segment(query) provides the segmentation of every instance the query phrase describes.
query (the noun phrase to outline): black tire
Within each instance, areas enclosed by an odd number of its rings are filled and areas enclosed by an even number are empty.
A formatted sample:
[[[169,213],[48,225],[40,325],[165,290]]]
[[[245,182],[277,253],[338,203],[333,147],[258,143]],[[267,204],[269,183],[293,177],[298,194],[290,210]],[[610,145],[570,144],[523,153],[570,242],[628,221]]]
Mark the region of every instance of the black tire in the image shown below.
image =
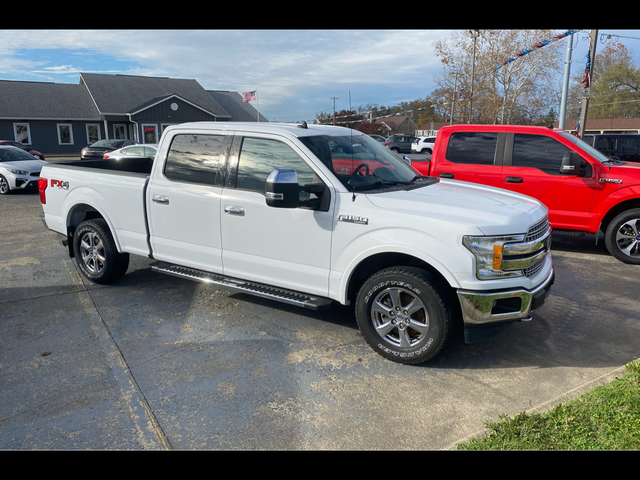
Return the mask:
[[[391,148],[391,151],[397,154],[399,153],[399,149],[397,148]]]
[[[93,219],[81,223],[74,234],[74,255],[80,271],[90,282],[101,284],[108,284],[119,280],[126,273],[129,262],[129,253],[119,253],[107,224],[103,219]]]
[[[417,268],[409,267],[392,267],[384,269],[373,275],[363,284],[357,296],[356,311],[356,319],[362,334],[371,347],[382,356],[393,361],[406,364],[418,364],[423,363],[435,356],[442,348],[452,328],[453,322],[452,308],[446,302],[444,292],[428,271]],[[409,305],[413,305],[413,309],[406,309]]]
[[[3,195],[9,194],[11,192],[10,187],[8,182],[4,176],[0,175],[0,194]]]
[[[615,258],[625,263],[640,265],[640,208],[626,210],[613,219],[608,226],[605,233],[605,243],[608,250]]]

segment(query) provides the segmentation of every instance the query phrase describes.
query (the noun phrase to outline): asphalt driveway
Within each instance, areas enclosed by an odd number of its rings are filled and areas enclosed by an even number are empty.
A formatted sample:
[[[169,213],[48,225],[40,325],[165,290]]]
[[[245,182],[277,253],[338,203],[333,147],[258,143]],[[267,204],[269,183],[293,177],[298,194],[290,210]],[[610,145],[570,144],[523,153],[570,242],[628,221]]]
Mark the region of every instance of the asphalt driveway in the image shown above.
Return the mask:
[[[151,272],[147,258],[133,257],[125,279],[109,287],[84,282],[55,233],[45,230],[40,220],[41,207],[37,193],[22,193],[0,197],[0,450],[130,450],[259,449],[270,450],[449,449],[484,430],[483,420],[496,420],[498,415],[545,409],[623,374],[623,365],[640,355],[640,267],[622,264],[607,254],[602,241],[596,247],[592,237],[552,238],[556,280],[548,303],[534,314],[531,322],[516,323],[488,342],[467,346],[457,337],[433,362],[417,367],[389,362],[373,352],[358,332],[351,308],[337,306],[326,312],[312,312]]]

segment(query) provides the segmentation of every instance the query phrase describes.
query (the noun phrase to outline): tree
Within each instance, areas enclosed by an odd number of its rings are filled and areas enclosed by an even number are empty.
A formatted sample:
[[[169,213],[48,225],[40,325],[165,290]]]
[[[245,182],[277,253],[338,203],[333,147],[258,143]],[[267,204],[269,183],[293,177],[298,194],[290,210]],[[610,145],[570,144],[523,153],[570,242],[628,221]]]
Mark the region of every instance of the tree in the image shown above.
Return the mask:
[[[640,116],[640,70],[634,66],[632,56],[624,45],[619,43],[614,45],[610,44],[603,49],[601,54],[596,55],[594,62],[594,72],[591,86],[588,117],[593,118],[628,118]]]
[[[560,90],[556,75],[560,73],[559,44],[550,43],[542,48],[535,48],[542,41],[552,39],[555,34],[550,30],[480,30],[476,44],[473,96],[472,122],[500,124],[521,123],[530,124],[539,121],[548,111],[550,106],[558,103]],[[439,40],[434,43],[435,50],[443,65],[443,73],[435,79],[443,95],[450,94],[444,101],[450,114],[452,108],[463,113],[464,123],[467,122],[472,80],[471,75],[473,55],[473,34],[469,31],[454,32],[452,39]],[[449,102],[456,100],[458,105]]]

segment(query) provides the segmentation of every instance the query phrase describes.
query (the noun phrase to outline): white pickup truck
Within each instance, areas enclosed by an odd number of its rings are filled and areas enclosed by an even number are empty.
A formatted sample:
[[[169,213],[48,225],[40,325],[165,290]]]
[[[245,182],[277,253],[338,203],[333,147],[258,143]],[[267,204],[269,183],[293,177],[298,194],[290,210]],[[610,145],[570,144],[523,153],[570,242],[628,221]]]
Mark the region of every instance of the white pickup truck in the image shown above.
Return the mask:
[[[532,198],[481,185],[421,176],[408,163],[366,135],[341,127],[295,124],[219,122],[174,125],[164,131],[154,161],[131,163],[108,160],[47,164],[42,169],[39,186],[44,226],[60,234],[83,275],[94,283],[114,283],[126,273],[130,254],[150,257],[155,271],[212,284],[313,309],[328,308],[332,302],[355,305],[357,325],[372,348],[388,359],[414,365],[432,358],[443,346],[455,322],[461,319],[468,344],[495,335],[512,322],[531,319],[530,313],[545,303],[554,279],[547,208]]]

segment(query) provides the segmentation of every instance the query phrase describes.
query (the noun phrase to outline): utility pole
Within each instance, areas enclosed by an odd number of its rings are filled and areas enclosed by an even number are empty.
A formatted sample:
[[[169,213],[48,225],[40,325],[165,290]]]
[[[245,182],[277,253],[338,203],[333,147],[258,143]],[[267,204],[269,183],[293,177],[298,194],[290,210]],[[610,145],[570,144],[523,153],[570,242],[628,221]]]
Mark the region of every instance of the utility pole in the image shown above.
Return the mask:
[[[331,97],[329,98],[333,99],[333,124],[335,127],[335,100],[340,99],[335,97]]]
[[[468,118],[468,123],[471,124],[472,108],[473,94],[474,80],[475,66],[476,46],[477,38],[479,34],[479,30],[469,30],[473,38],[473,49],[472,64],[471,83],[470,98]]]
[[[591,30],[590,35],[589,58],[589,69],[585,81],[586,85],[585,90],[585,97],[583,98],[582,107],[580,118],[579,138],[583,139],[587,117],[589,98],[590,94],[591,82],[593,76],[595,55],[597,41],[598,29],[595,30]]]
[[[573,37],[572,33],[568,38],[566,57],[565,63],[564,78],[562,96],[560,111],[559,128],[565,130],[566,111],[568,94],[570,74],[570,68],[572,53]]]

